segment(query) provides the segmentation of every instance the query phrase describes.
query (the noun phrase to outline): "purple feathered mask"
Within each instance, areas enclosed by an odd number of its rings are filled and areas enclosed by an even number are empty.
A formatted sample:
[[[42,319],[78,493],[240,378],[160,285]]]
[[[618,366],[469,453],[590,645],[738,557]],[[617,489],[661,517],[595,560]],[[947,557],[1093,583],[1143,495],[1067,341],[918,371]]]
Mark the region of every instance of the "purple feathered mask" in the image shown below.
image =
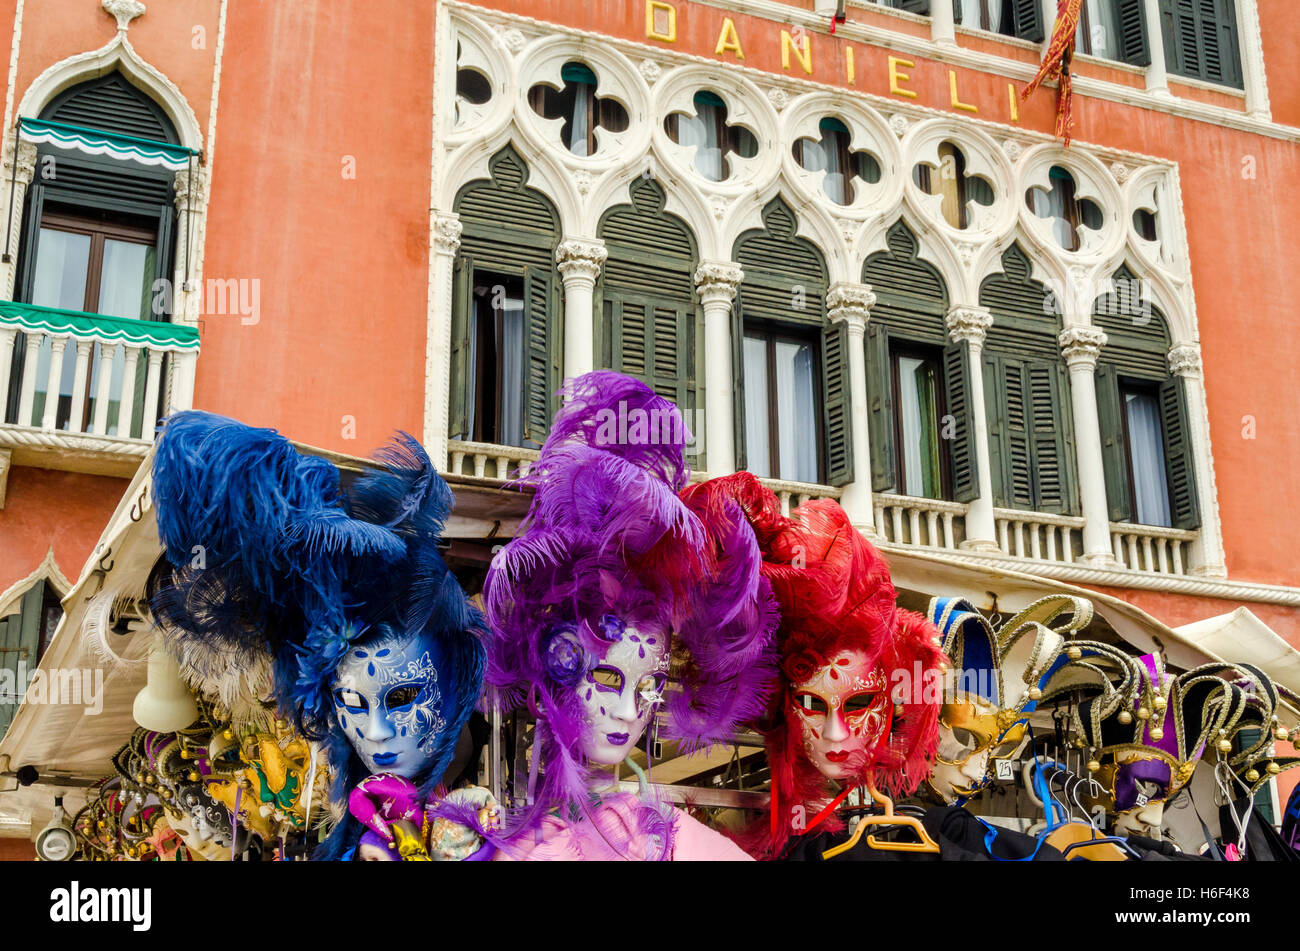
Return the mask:
[[[504,711],[526,705],[538,717],[532,807],[520,817],[516,835],[558,806],[567,813],[586,804],[592,704],[604,715],[618,699],[610,685],[606,657],[627,657],[622,665],[636,681],[623,702],[651,716],[661,700],[667,713],[664,736],[690,751],[726,737],[763,713],[776,673],[774,637],[779,615],[769,586],[759,573],[761,558],[752,530],[738,509],[694,510],[677,495],[690,479],[684,453],[689,436],[676,407],[641,382],[611,371],[597,371],[572,380],[537,463],[520,483],[536,489],[529,515],[519,534],[494,557],[485,582],[485,604],[492,634],[486,683],[496,705]],[[670,661],[674,683],[667,684]]]

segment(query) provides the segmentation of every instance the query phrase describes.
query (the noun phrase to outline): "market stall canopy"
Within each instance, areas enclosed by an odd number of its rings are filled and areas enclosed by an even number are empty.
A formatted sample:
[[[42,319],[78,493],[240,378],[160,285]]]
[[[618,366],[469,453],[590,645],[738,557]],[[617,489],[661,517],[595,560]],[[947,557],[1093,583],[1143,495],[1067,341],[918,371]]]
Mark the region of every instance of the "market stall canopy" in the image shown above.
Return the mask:
[[[82,802],[77,783],[86,784],[111,772],[110,758],[136,727],[131,711],[135,696],[145,686],[147,658],[151,639],[141,624],[130,625],[130,604],[144,597],[146,581],[161,552],[152,500],[153,449],[141,464],[80,575],[62,602],[64,613],[39,667],[46,682],[69,682],[74,674],[92,689],[78,691],[73,702],[28,702],[25,697],[0,745],[0,835],[39,829],[50,814],[56,789],[44,782],[69,783],[65,805],[71,814]],[[456,502],[444,536],[451,539],[487,541],[512,535],[527,508],[528,496],[449,476]],[[346,482],[374,464],[371,460],[295,444],[300,451],[328,459],[339,468]],[[33,786],[15,789],[15,778],[3,775],[25,766],[35,767],[44,780]]]

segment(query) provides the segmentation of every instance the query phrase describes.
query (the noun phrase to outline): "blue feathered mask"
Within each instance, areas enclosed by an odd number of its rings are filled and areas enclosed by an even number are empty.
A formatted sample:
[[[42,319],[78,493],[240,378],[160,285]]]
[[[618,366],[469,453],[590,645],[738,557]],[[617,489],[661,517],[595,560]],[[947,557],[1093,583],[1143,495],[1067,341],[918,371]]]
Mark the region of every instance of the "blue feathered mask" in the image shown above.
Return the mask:
[[[270,655],[277,707],[308,737],[338,739],[331,692],[334,671],[349,648],[393,630],[437,639],[446,729],[432,753],[427,776],[436,780],[449,764],[457,738],[479,695],[484,665],[484,621],[441,558],[437,545],[454,498],[418,441],[403,433],[375,456],[382,468],[370,470],[343,489],[338,469],[328,461],[299,453],[283,435],[203,412],[187,411],[169,417],[156,444],[152,489],[157,521],[173,577],[152,599],[152,606],[178,659],[207,676],[245,671],[261,656]]]

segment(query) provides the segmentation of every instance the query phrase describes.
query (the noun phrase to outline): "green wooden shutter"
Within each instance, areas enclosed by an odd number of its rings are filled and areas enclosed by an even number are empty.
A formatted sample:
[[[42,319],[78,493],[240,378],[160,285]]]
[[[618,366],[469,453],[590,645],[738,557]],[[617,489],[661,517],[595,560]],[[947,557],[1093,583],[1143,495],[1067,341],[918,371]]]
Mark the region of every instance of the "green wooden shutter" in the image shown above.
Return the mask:
[[[687,405],[689,341],[689,324],[685,307],[666,302],[655,304],[653,308],[653,345],[650,384],[658,394],[671,399],[683,410]]]
[[[1028,386],[1025,379],[1025,365],[1020,361],[1003,357],[999,362],[999,380],[1002,390],[1003,403],[995,410],[1004,413],[1003,440],[1005,474],[1004,495],[999,504],[1005,507],[1033,511],[1036,507],[1032,470],[1031,427],[1027,403]]]
[[[18,679],[19,663],[24,663],[28,679],[39,664],[40,638],[46,581],[42,579],[29,589],[19,603],[18,612],[0,621],[0,648],[6,649],[0,655],[0,667],[11,672],[15,689],[21,686]],[[12,703],[0,704],[0,738],[7,729],[22,699],[21,695],[15,697]]]
[[[543,443],[555,411],[555,391],[559,388],[561,376],[558,341],[562,332],[558,326],[551,271],[538,267],[528,267],[525,273],[525,307],[526,324],[524,336],[526,388],[523,437],[525,441]]]
[[[1016,37],[1037,43],[1045,39],[1045,27],[1040,0],[1013,0],[1012,7],[1013,23]]]
[[[929,15],[930,11],[930,0],[895,0],[891,5],[898,9],[922,15]]]
[[[1151,65],[1151,55],[1144,9],[1144,0],[1113,0],[1115,9],[1114,21],[1117,26],[1118,59],[1135,66],[1144,67]]]
[[[1096,369],[1096,395],[1102,446],[1103,462],[1110,520],[1117,522],[1129,521],[1133,514],[1133,503],[1130,492],[1129,467],[1124,436],[1124,405],[1119,386],[1117,367],[1101,362]]]
[[[462,254],[456,260],[453,277],[451,328],[451,351],[449,393],[449,438],[469,440],[468,410],[472,380],[470,357],[472,351],[474,266],[471,258]]]
[[[1171,505],[1174,527],[1189,530],[1198,529],[1201,524],[1188,417],[1185,382],[1181,377],[1173,377],[1161,384],[1159,394],[1163,432],[1166,470],[1171,498]]]
[[[1171,73],[1241,88],[1242,82],[1234,0],[1161,0],[1160,6],[1167,62]]]
[[[954,501],[969,502],[979,495],[975,434],[972,415],[971,381],[969,371],[968,343],[959,341],[944,348],[943,367],[946,410],[953,418],[952,434],[948,444],[951,485]],[[941,421],[941,434],[946,431],[947,421]]]
[[[741,290],[738,289],[731,308],[731,319],[733,430],[735,465],[738,471],[747,469],[745,418],[744,328]]]
[[[1077,508],[1077,492],[1073,476],[1074,457],[1067,401],[1069,384],[1065,366],[1034,361],[1026,364],[1028,418],[1031,431],[1032,461],[1036,502],[1035,511],[1072,515]]]
[[[894,440],[895,421],[892,403],[892,380],[888,333],[886,327],[869,321],[866,336],[866,366],[869,419],[869,433],[871,445],[873,491],[892,493],[896,491],[897,476]]]
[[[854,479],[851,414],[851,395],[849,361],[849,341],[847,323],[840,321],[824,325],[821,339],[822,347],[823,415],[825,423],[826,469],[828,484],[836,487],[851,483]]]
[[[990,462],[990,478],[995,505],[1005,505],[1007,478],[1006,468],[1007,448],[1004,422],[1005,412],[1000,408],[1005,405],[1004,390],[1001,368],[1001,359],[994,353],[984,352],[982,362],[982,369]]]

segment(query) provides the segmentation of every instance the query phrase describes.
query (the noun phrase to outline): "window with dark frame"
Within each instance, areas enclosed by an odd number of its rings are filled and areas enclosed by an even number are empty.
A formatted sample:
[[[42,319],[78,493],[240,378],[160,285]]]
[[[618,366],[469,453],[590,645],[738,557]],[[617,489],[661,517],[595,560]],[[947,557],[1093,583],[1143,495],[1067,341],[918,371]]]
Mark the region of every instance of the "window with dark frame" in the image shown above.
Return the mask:
[[[474,394],[468,405],[470,439],[476,442],[537,448],[537,444],[523,439],[524,417],[523,395],[526,390],[524,363],[525,297],[523,277],[475,269],[474,275],[471,342],[469,393]]]
[[[1163,426],[1157,385],[1120,379],[1121,415],[1129,495],[1133,502],[1134,522],[1143,525],[1172,527],[1172,508],[1165,461]]]
[[[1081,246],[1080,227],[1084,226],[1096,231],[1102,227],[1104,219],[1100,208],[1092,200],[1078,197],[1075,179],[1068,170],[1060,166],[1052,166],[1049,172],[1050,190],[1036,186],[1029,188],[1026,194],[1026,206],[1038,217],[1052,219],[1053,233],[1061,247],[1068,251],[1077,251]]]
[[[681,112],[670,113],[664,120],[665,133],[675,142],[681,145],[695,147],[694,166],[709,181],[724,181],[731,175],[727,154],[732,152],[745,159],[757,154],[757,139],[749,129],[728,124],[726,102],[715,93],[701,90],[693,96],[694,117]]]
[[[561,118],[565,120],[561,130],[561,141],[571,153],[583,157],[593,155],[597,148],[595,130],[599,127],[614,133],[626,130],[629,124],[628,114],[621,104],[607,97],[596,97],[597,77],[589,67],[577,60],[563,65],[561,73],[563,85],[559,90],[542,82],[534,86],[528,92],[529,106],[539,115],[549,119]]]
[[[904,344],[895,344],[890,347],[890,382],[894,412],[894,445],[897,483],[902,494],[916,498],[949,499],[952,495],[948,440],[941,438],[942,421],[947,412],[944,396],[943,372],[939,353],[935,349]]]
[[[744,333],[745,413],[747,460],[749,471],[760,477],[815,484],[823,484],[820,430],[820,379],[817,341],[809,337],[747,326]]]
[[[832,201],[842,205],[851,205],[855,199],[854,177],[870,184],[879,182],[883,173],[876,158],[866,151],[850,149],[850,132],[843,122],[830,116],[819,121],[819,140],[806,137],[797,139],[792,145],[792,155],[802,168],[813,172],[824,171],[826,175],[822,182],[822,190]]]
[[[970,226],[969,203],[973,201],[984,206],[992,205],[994,198],[993,190],[989,182],[977,175],[968,175],[966,158],[962,150],[950,142],[942,142],[938,149],[939,167],[918,163],[913,168],[913,181],[926,194],[939,194],[943,196],[941,211],[945,221],[954,228],[964,229]]]

